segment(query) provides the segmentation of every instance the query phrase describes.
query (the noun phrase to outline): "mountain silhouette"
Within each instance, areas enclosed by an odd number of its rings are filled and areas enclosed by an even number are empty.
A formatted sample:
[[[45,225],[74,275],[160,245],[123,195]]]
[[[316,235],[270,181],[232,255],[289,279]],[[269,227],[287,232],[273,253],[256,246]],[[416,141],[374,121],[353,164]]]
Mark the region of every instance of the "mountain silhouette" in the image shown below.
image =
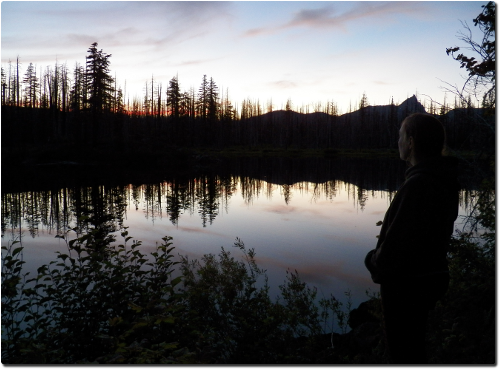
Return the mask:
[[[399,105],[384,105],[368,106],[355,111],[342,114],[335,118],[340,122],[347,122],[358,121],[368,117],[375,116],[384,119],[388,119],[391,113],[391,109],[394,109],[395,118],[399,123],[407,116],[412,113],[426,113],[424,106],[420,103],[414,94]],[[324,112],[302,113],[293,111],[277,110],[259,116],[255,116],[242,120],[250,123],[257,120],[262,121],[288,121],[292,123],[300,121],[305,123],[323,121],[331,118],[332,116]]]

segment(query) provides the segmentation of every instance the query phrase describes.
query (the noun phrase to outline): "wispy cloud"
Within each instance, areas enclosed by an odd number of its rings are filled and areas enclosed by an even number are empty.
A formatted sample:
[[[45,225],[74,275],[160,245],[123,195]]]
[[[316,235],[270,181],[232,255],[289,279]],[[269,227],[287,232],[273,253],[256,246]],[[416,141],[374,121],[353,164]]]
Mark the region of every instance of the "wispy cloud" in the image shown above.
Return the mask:
[[[2,14],[2,31],[15,29],[12,19],[19,18],[21,23],[29,19],[31,27],[25,27],[31,34],[22,44],[33,39],[35,48],[43,49],[52,43],[60,48],[85,45],[95,41],[111,46],[146,46],[159,47],[172,46],[183,42],[202,37],[217,29],[218,24],[231,22],[232,18],[230,14],[231,4],[226,2],[212,2],[156,1],[144,2],[140,1],[122,2],[62,2],[49,2],[21,2],[6,6],[2,5],[3,13],[9,12],[9,18]],[[15,45],[22,43],[16,33],[10,32],[11,40],[2,35],[2,43]],[[71,29],[69,33],[64,33],[63,29]]]
[[[182,61],[173,65],[179,67],[193,65],[201,65],[216,61],[223,59],[221,58],[209,58],[211,59],[206,59],[188,60]]]
[[[281,80],[279,81],[274,81],[269,83],[270,87],[273,87],[281,89],[287,89],[294,88],[298,87],[296,82],[288,80]]]
[[[341,12],[337,10],[336,4],[328,4],[320,8],[310,9],[303,9],[295,13],[292,19],[283,24],[271,26],[250,29],[242,35],[246,37],[253,37],[265,34],[272,34],[284,30],[298,27],[322,29],[339,29],[345,31],[353,22],[361,20],[367,20],[375,22],[386,22],[396,16],[404,14],[414,16],[419,15],[425,8],[424,4],[413,2],[360,2],[348,11]]]

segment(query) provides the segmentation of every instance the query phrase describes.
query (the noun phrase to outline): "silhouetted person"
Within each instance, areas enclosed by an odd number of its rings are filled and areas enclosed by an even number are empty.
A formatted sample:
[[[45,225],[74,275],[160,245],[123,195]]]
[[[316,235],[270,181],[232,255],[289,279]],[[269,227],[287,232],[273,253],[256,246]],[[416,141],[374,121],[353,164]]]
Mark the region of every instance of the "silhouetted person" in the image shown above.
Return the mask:
[[[406,180],[398,191],[385,215],[376,248],[367,254],[365,262],[374,282],[380,284],[386,342],[391,362],[397,364],[417,364],[426,363],[425,338],[428,313],[447,290],[449,282],[448,264],[446,255],[451,236],[458,213],[458,185],[456,171],[456,159],[442,156],[445,140],[445,133],[442,124],[435,118],[426,114],[417,113],[411,115],[404,120],[400,129],[398,145],[401,159],[407,161],[410,167],[405,174]]]

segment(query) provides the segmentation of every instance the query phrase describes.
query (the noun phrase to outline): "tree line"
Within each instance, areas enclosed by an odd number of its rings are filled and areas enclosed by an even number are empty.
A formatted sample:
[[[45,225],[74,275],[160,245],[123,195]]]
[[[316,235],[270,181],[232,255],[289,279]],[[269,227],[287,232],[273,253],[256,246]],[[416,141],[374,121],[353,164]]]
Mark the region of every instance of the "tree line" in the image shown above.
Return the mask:
[[[144,149],[155,146],[196,147],[266,146],[297,149],[310,148],[396,148],[400,122],[411,112],[426,111],[439,117],[449,130],[449,145],[461,149],[472,149],[482,145],[481,139],[474,138],[475,127],[471,123],[478,111],[471,96],[440,104],[432,101],[425,107],[413,96],[397,106],[392,99],[386,106],[370,106],[365,93],[356,106],[351,105],[347,113],[341,115],[336,104],[332,102],[293,109],[292,101],[288,100],[284,110],[275,110],[271,101],[263,105],[260,101],[244,100],[237,109],[227,92],[221,91],[214,80],[204,75],[197,91],[192,87],[182,91],[178,76],[173,76],[164,92],[161,81],[146,80],[143,99],[125,100],[125,94],[112,75],[110,68],[111,55],[97,49],[98,43],[94,42],[87,51],[85,66],[76,63],[72,74],[65,64],[38,70],[31,62],[27,68],[24,77],[20,77],[20,62],[18,57],[15,64],[9,63],[8,70],[2,67],[1,76],[2,129],[4,146],[37,145],[60,143],[90,146],[106,145],[114,149]]]

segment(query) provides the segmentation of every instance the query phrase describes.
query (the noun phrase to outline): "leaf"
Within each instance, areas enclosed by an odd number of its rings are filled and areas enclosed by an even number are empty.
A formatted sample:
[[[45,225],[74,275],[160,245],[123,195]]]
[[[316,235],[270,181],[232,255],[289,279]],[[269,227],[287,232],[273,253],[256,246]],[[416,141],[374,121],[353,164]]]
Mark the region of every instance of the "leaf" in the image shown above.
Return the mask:
[[[168,324],[173,324],[174,322],[174,317],[170,316],[166,317],[161,317],[157,319],[156,318],[155,324],[165,323]]]
[[[136,303],[130,302],[128,304],[133,310],[137,312],[141,312],[143,308],[138,305],[134,304]]]
[[[169,350],[176,349],[178,347],[179,343],[177,342],[165,343],[167,342],[163,342],[157,345],[164,350]]]
[[[171,282],[172,287],[174,287],[178,284],[182,282],[183,277],[181,276],[174,278]]]
[[[120,317],[114,317],[109,320],[109,322],[110,326],[114,326],[119,324],[123,322],[123,319]]]

